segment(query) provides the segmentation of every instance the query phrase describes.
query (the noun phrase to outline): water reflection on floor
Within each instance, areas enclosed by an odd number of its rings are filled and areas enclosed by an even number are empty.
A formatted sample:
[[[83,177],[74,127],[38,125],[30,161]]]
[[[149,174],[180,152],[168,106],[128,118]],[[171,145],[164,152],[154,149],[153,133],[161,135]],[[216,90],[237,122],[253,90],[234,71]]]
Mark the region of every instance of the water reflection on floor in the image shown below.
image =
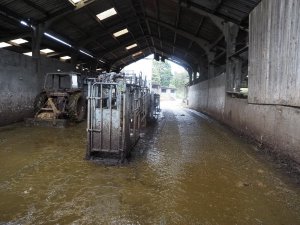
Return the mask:
[[[170,103],[171,109],[163,110],[161,118],[150,134],[141,139],[129,164],[122,166],[108,166],[92,163],[84,160],[86,140],[85,123],[68,129],[34,128],[25,127],[21,124],[0,128],[0,224],[164,224],[296,224],[300,224],[300,189],[285,181],[269,163],[256,158],[251,146],[245,143],[221,126],[203,115],[189,110],[176,108],[174,103]]]

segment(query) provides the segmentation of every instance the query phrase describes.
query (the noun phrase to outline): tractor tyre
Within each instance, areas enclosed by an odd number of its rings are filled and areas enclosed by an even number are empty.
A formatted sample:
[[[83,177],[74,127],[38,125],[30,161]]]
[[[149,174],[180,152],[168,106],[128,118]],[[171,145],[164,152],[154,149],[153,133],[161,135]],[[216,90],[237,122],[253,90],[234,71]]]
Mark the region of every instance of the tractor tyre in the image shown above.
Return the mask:
[[[71,120],[75,122],[80,122],[84,120],[86,112],[86,102],[84,97],[82,93],[75,93],[70,96],[68,104],[68,114]]]
[[[40,111],[41,107],[42,109],[46,103],[48,98],[47,99],[47,94],[45,92],[41,92],[40,94],[36,96],[34,103],[34,113],[38,113],[36,112]]]

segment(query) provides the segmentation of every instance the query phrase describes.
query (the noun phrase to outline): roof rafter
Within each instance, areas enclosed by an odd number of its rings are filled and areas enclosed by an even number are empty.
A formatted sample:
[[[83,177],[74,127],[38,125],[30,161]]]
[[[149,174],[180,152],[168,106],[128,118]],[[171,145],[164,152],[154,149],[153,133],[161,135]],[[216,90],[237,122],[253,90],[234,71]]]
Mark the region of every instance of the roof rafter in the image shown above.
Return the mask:
[[[20,33],[16,33],[12,35],[6,37],[0,38],[0,42],[4,42],[14,39],[21,38],[30,37],[32,35],[31,32],[24,32]]]
[[[143,56],[138,56],[131,60],[130,63],[133,63],[141,59],[145,58],[151,54],[151,49],[150,51],[149,49],[150,53],[146,54],[141,55]],[[127,65],[129,64],[125,62],[121,63],[123,64],[118,65],[119,68],[117,69],[121,70]],[[116,67],[116,66],[117,65],[113,66]],[[113,67],[112,69],[114,69]]]
[[[30,0],[22,0],[24,3],[37,10],[41,12],[46,16],[49,16],[49,13],[43,8],[39,6],[35,3]]]
[[[83,2],[80,4],[78,4],[74,7],[70,2],[70,7],[66,8],[60,9],[54,13],[50,15],[39,21],[39,23],[45,23],[46,27],[48,27],[56,21],[58,21],[62,19],[66,16],[72,13],[81,11],[81,10],[95,2],[97,0],[90,0],[87,2]]]
[[[136,14],[133,16],[138,18],[137,12],[132,1],[131,2],[131,7],[132,9],[134,14]],[[138,21],[138,26],[143,34],[144,37],[145,35],[145,33],[141,25],[140,21]],[[134,40],[136,41],[134,42],[137,42],[136,37],[132,31],[130,29],[129,32]],[[121,13],[119,11],[118,14],[122,20],[122,22],[124,18],[123,17]],[[139,46],[138,46],[139,48],[141,47]],[[145,54],[144,56],[146,57]],[[115,2],[114,0],[113,2]]]
[[[175,28],[177,29],[179,24],[181,11],[181,6],[179,3],[178,6],[176,16]],[[177,36],[177,32],[174,32],[174,37],[173,42],[175,47],[175,45]],[[173,54],[175,50],[173,46]]]
[[[94,41],[95,39],[99,39],[107,35],[112,35],[113,32],[115,32],[124,27],[124,25],[122,24],[117,24],[115,25],[105,29],[103,28],[102,27],[103,31],[102,30],[99,36],[99,31],[93,33],[89,33],[90,38],[86,38],[86,37],[81,40],[77,43],[83,46],[87,45],[90,42]],[[138,18],[136,17],[131,17],[128,19],[123,19],[123,21],[122,22],[128,26],[129,25],[133,23],[137,23],[138,22]]]
[[[115,48],[107,49],[108,50],[101,53],[95,53],[100,56],[99,57],[103,58],[108,54],[111,52],[122,50],[124,50],[126,47],[127,46],[134,43],[134,40],[123,45],[121,45]],[[145,39],[146,38],[150,38],[154,40],[161,41],[164,43],[169,44],[167,45],[173,46],[173,43],[169,41],[163,40],[162,41],[159,37],[152,35],[148,35],[144,36],[141,36],[136,38],[136,41],[140,41]],[[196,60],[202,57],[202,55],[198,55],[198,54],[193,52],[189,52],[189,55],[192,56],[193,60],[198,61]],[[174,47],[182,51],[186,51],[187,50],[178,46],[176,46]],[[129,51],[127,52],[131,52],[133,51]],[[185,58],[186,56],[182,57]]]
[[[156,5],[156,18],[159,22],[160,18],[160,13],[159,0],[157,0],[155,1]],[[160,26],[158,23],[157,26],[159,37],[161,40],[161,33]],[[162,43],[160,40],[160,45],[162,49]]]
[[[147,51],[149,49],[151,53],[157,53],[161,55],[165,55],[168,59],[168,60],[173,62],[181,66],[187,70],[189,69],[187,68],[193,68],[195,65],[188,62],[173,55],[168,53],[165,51],[157,47],[153,46],[146,48]],[[135,57],[137,58],[131,60],[130,63],[138,60],[144,57]],[[125,65],[123,64],[124,65],[119,65],[119,67],[123,67]],[[112,70],[114,66],[115,68],[115,65],[112,65]],[[125,58],[125,59],[129,57],[130,55]],[[117,62],[113,63],[116,64]]]
[[[156,51],[164,53],[167,57],[168,55],[168,60],[171,60],[171,62],[173,58],[175,60],[178,62],[172,61],[178,64],[179,61],[181,63],[184,64],[186,65],[182,65],[180,66],[192,68],[194,65],[189,62],[188,62],[183,59],[181,59],[176,56],[166,52],[167,51],[165,51],[154,46],[154,47]]]
[[[133,52],[128,53],[119,57],[112,62],[110,64],[112,68],[117,62],[121,60],[126,59],[126,58],[131,56],[132,58],[132,54],[137,53],[137,52],[146,50],[150,47],[147,46],[147,47],[137,50]]]
[[[215,0],[216,3],[215,4],[214,12],[217,12],[223,3],[223,0]]]
[[[156,23],[169,29],[173,31],[174,33],[175,31],[179,34],[188,39],[192,40],[198,44],[207,54],[209,50],[208,47],[211,44],[208,41],[201,38],[195,36],[195,35],[183,30],[176,28],[173,26],[167,23],[160,21],[158,21],[150,17],[146,17],[147,20],[151,22]]]
[[[135,53],[141,51],[143,51],[149,47],[147,47],[139,50],[131,51],[124,55],[114,60],[111,64],[112,66],[119,61],[123,59],[125,59]],[[196,64],[200,61],[198,60],[201,60],[201,56],[200,55],[196,55],[190,54],[190,58],[193,59],[194,62],[192,62]],[[151,38],[156,39],[157,39],[160,40],[158,39],[160,38],[152,36],[154,37]],[[185,51],[185,49],[182,49],[179,47],[176,48],[183,50],[181,51]],[[165,50],[161,49],[159,49],[163,52],[167,52]],[[151,47],[156,47],[154,48],[158,49],[155,45]],[[170,43],[169,41],[168,44],[172,45],[171,41]]]

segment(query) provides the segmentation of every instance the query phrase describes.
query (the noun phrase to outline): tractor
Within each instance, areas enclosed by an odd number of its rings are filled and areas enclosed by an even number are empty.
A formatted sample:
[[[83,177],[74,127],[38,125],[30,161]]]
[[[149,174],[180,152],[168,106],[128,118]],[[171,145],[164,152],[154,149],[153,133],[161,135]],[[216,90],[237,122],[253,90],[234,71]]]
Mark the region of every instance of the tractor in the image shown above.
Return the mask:
[[[63,119],[63,120],[67,119],[73,122],[79,122],[85,119],[86,105],[86,100],[83,89],[83,85],[80,73],[70,72],[58,72],[56,73],[47,73],[45,77],[44,86],[42,91],[36,98],[34,102],[34,110],[35,114],[34,121],[52,121],[54,122]]]

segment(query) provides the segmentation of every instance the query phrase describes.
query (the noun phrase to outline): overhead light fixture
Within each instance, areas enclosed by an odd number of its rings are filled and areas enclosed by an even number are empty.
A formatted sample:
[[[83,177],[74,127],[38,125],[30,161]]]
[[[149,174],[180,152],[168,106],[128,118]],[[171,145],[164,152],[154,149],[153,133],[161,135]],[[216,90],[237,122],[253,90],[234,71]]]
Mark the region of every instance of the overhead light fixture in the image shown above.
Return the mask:
[[[68,60],[72,58],[69,56],[64,56],[59,58],[62,60]]]
[[[25,53],[22,54],[29,56],[32,56],[32,52],[27,52]]]
[[[117,14],[116,10],[114,9],[116,8],[112,8],[110,9],[109,9],[105,11],[103,11],[103,12],[96,15],[99,19],[99,20],[103,20]]]
[[[116,37],[118,37],[127,33],[128,33],[128,29],[126,28],[124,29],[123,29],[117,32],[116,32],[112,34]]]
[[[137,45],[136,43],[134,44],[133,44],[129,46],[126,47],[127,50],[131,49],[138,46]]]
[[[18,45],[25,43],[29,42],[28,41],[24,39],[20,38],[19,39],[11,40],[10,42],[17,44],[20,44]]]
[[[93,58],[95,57],[90,54],[82,50],[79,50],[80,52],[92,58]]]
[[[102,71],[102,68],[97,68],[96,71]]]
[[[47,54],[55,52],[54,51],[48,48],[40,50],[42,53]]]
[[[24,21],[20,21],[21,24],[25,26],[29,27],[28,23]]]
[[[46,32],[43,34],[50,38],[57,41],[58,42],[59,42],[69,47],[72,47],[70,44],[52,35]]]
[[[4,42],[0,42],[0,48],[3,48],[11,46],[11,44]]]
[[[135,57],[143,53],[140,51],[138,52],[133,54],[132,56]]]

